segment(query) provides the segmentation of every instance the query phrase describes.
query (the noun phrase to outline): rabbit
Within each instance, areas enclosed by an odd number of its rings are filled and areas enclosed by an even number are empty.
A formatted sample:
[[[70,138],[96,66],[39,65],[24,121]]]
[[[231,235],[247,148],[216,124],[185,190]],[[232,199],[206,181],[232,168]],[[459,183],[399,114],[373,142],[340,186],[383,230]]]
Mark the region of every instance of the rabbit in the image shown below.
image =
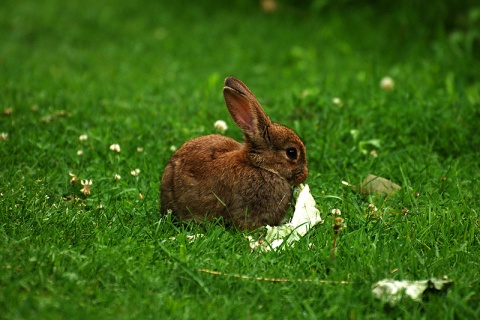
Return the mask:
[[[195,138],[186,142],[173,154],[166,167],[161,180],[161,210],[164,214],[170,212],[184,221],[194,220],[199,222],[222,218],[226,225],[245,231],[253,230],[266,225],[274,226],[281,224],[292,201],[292,186],[303,183],[308,175],[306,152],[304,144],[294,131],[287,127],[271,121],[250,89],[241,81],[233,77],[228,77],[225,81],[223,93],[227,108],[234,122],[244,132],[244,143],[242,144],[230,138],[216,134]]]

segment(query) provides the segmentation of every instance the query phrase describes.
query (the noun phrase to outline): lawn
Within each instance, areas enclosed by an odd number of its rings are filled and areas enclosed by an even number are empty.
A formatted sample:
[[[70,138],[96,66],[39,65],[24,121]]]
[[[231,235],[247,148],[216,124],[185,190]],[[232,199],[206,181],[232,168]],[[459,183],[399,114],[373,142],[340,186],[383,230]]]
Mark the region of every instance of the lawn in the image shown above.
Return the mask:
[[[434,1],[432,7],[406,2],[389,7],[381,2],[281,1],[277,11],[266,14],[256,2],[172,1],[170,5],[151,0],[127,2],[105,1],[5,1],[0,14],[0,319],[299,319],[375,319],[408,318],[480,319],[480,59],[480,8],[471,4],[460,10],[452,1]],[[225,120],[229,128],[224,134],[240,141],[243,135],[230,118],[222,97],[223,79],[232,75],[242,79],[256,95],[273,121],[292,127],[306,143],[310,174],[307,181],[325,222],[315,227],[294,247],[278,252],[252,253],[245,234],[214,223],[205,226],[183,225],[159,214],[160,177],[171,154],[188,139],[215,132],[214,121]],[[381,279],[420,280],[445,277],[454,282],[448,290],[426,295],[418,302],[405,297],[394,306],[374,298],[371,286]],[[395,195],[361,194],[341,183],[357,184],[370,173],[389,179],[402,187]],[[344,224],[336,240],[335,259],[330,259],[334,239],[332,209],[340,209]],[[384,88],[379,84],[385,76],[393,79],[393,88]],[[191,243],[189,235],[204,234]]]

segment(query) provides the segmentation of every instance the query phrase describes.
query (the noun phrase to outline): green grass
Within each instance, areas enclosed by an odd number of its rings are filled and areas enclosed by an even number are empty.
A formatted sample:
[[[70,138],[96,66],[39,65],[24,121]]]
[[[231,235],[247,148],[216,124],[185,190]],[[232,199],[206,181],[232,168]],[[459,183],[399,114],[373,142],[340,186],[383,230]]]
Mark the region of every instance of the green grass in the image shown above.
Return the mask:
[[[73,1],[5,1],[0,12],[0,109],[7,110],[0,118],[0,131],[9,135],[0,145],[0,318],[13,319],[181,318],[244,319],[311,318],[315,319],[414,318],[480,319],[480,191],[480,79],[480,66],[474,54],[478,39],[473,29],[436,29],[404,19],[408,12],[381,14],[369,5],[310,13],[303,9],[285,6],[275,14],[267,15],[254,5],[203,5],[187,2],[166,5],[155,2]],[[178,147],[187,139],[214,132],[213,122],[223,118],[231,128],[225,134],[240,141],[241,133],[229,118],[221,93],[223,79],[232,74],[247,82],[273,120],[294,128],[307,144],[310,174],[307,181],[326,222],[310,232],[295,248],[280,253],[251,253],[243,234],[217,226],[180,226],[159,215],[159,179],[174,146]],[[447,275],[455,285],[445,294],[431,295],[420,304],[406,299],[396,307],[388,307],[371,295],[372,283],[385,278],[416,280]],[[341,184],[342,179],[357,184],[370,172],[401,184],[402,190],[393,197],[360,196]],[[340,208],[346,225],[338,237],[335,262],[329,263],[333,237],[331,209]],[[69,184],[69,172],[93,181],[90,195],[83,196],[80,183]],[[284,284],[237,278],[232,275],[292,279]],[[380,89],[379,81],[386,75],[396,80],[393,92]],[[190,244],[185,236],[203,232],[205,236]],[[217,270],[227,276],[202,273],[199,269]],[[370,202],[379,207],[376,215],[368,212]],[[121,145],[120,154],[108,149],[114,143]],[[317,282],[321,280],[350,282],[343,285]],[[378,138],[380,148],[364,143]],[[331,102],[334,97],[342,99],[342,107]],[[138,168],[141,174],[134,176],[129,172]],[[83,133],[88,135],[86,142],[78,139]],[[369,156],[375,148],[379,157]]]

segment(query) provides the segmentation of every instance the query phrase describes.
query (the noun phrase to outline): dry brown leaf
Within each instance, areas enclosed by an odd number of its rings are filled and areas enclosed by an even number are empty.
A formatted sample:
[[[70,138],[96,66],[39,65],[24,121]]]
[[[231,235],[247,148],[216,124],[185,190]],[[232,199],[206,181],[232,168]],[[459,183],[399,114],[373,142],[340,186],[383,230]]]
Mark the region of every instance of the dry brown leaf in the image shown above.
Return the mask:
[[[263,11],[267,13],[271,13],[277,11],[277,4],[276,0],[261,0],[261,6]]]
[[[352,185],[347,182],[341,182],[344,184],[351,187],[355,191],[359,192],[366,195],[371,194],[382,194],[391,195],[401,189],[400,186],[387,179],[373,175],[374,174],[370,174],[358,185]]]
[[[357,190],[364,194],[384,194],[391,195],[401,189],[400,186],[387,179],[370,174],[357,186]]]

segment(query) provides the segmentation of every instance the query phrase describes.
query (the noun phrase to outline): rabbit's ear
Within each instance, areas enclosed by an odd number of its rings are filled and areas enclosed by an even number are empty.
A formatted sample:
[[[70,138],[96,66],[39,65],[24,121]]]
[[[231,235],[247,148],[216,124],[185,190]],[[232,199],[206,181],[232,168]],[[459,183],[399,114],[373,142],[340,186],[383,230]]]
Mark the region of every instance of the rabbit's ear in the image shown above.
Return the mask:
[[[225,85],[223,92],[226,104],[231,117],[244,133],[251,136],[263,131],[271,122],[270,120],[261,107],[255,96],[251,92],[246,85],[239,80],[231,77],[225,80]]]
[[[225,79],[224,83],[225,87],[228,87],[233,89],[243,94],[252,100],[256,100],[256,98],[249,88],[240,80],[234,77],[229,77]]]

